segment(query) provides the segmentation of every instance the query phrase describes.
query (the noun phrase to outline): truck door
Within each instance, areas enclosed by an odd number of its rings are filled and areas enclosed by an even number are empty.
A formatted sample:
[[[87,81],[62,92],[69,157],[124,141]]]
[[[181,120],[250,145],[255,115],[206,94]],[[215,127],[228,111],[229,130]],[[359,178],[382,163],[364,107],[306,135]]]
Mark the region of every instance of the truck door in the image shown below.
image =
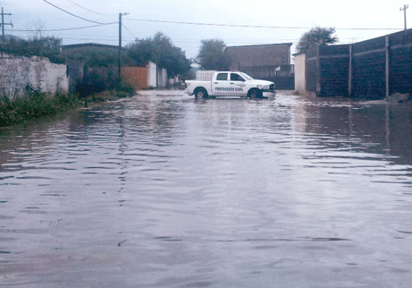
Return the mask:
[[[233,91],[231,91],[231,95],[242,96],[246,96],[247,93],[246,81],[242,76],[237,73],[230,73],[230,79],[229,84]]]
[[[233,95],[231,94],[230,93],[230,84],[228,80],[229,76],[229,73],[227,72],[221,72],[216,75],[216,79],[214,79],[212,84],[213,90],[213,94],[219,96]]]

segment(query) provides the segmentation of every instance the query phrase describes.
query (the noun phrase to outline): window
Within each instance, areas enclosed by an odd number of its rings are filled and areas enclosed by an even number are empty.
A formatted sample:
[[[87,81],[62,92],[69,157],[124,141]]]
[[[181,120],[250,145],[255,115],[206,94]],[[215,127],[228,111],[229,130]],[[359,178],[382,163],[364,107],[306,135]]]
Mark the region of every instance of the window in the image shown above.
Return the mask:
[[[235,73],[231,73],[231,77],[230,77],[231,79],[229,80],[234,81],[240,81],[244,82],[245,81],[240,75]]]
[[[216,78],[216,80],[225,81],[227,81],[228,75],[228,73],[219,73]]]

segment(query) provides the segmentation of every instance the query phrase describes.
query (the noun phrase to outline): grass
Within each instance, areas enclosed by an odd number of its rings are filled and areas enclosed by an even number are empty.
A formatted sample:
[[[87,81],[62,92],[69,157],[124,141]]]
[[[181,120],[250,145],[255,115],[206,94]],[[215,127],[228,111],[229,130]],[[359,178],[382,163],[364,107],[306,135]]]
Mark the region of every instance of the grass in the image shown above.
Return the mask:
[[[80,102],[69,95],[60,93],[53,97],[48,94],[35,91],[25,92],[23,96],[19,97],[15,97],[12,99],[6,96],[0,96],[0,127],[9,126],[22,123],[26,120],[37,118],[44,116],[52,116],[77,107],[80,105]]]
[[[28,91],[22,96],[17,96],[12,99],[6,96],[0,96],[0,127],[10,126],[22,123],[27,120],[48,116],[53,116],[79,107],[83,105],[87,107],[87,103],[92,103],[112,101],[134,95],[134,89],[125,85],[115,90],[106,90],[102,92],[86,96],[72,95],[61,93],[57,93],[56,97],[49,94],[36,91]]]

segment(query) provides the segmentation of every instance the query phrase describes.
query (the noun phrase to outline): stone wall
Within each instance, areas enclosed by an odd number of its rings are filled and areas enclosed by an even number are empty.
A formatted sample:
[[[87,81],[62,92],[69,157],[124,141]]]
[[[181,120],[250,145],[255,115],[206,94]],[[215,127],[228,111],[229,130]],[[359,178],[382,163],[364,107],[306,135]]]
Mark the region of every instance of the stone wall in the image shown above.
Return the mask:
[[[34,56],[29,58],[29,57],[10,55],[4,53],[0,53],[0,92],[10,97],[21,95],[26,91],[27,87],[44,92],[54,94],[59,90],[63,92],[67,93],[69,89],[69,83],[67,75],[67,66],[62,64],[52,64],[48,58]]]

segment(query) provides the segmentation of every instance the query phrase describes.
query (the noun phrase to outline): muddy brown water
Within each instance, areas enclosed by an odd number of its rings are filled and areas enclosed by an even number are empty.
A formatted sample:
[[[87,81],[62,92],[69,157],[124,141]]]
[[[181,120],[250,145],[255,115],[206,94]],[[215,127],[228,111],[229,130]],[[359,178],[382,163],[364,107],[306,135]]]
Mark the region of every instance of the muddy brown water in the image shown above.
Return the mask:
[[[386,287],[409,287],[412,280],[412,104],[387,104],[383,101],[353,101],[342,98],[307,98],[279,93],[275,98],[259,100],[231,99],[195,100],[181,93],[154,92],[52,119],[42,119],[0,131],[0,287]]]

